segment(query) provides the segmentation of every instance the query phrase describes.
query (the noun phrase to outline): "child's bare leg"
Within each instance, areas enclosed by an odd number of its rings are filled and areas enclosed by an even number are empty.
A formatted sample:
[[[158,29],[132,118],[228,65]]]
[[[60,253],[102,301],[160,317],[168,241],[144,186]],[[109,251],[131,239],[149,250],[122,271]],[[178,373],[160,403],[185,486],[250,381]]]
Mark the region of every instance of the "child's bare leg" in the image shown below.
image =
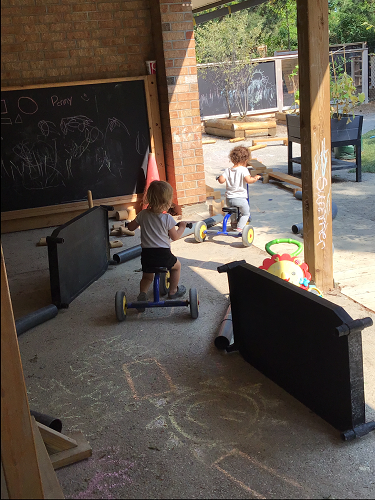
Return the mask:
[[[177,291],[179,281],[180,277],[181,268],[181,264],[179,260],[177,260],[177,261],[170,271],[170,284],[169,293],[170,295],[174,295]]]
[[[154,278],[154,274],[152,273],[145,273],[144,271],[140,284],[140,290],[141,294],[143,292],[147,294],[148,291],[152,283]]]

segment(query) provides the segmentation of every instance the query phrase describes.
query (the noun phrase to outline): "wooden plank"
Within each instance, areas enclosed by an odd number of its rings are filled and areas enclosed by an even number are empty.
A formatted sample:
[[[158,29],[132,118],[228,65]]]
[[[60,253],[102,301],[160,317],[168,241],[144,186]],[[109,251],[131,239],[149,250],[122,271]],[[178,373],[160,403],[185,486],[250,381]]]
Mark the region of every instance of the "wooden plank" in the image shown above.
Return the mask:
[[[263,129],[276,128],[276,121],[254,121],[250,122],[247,122],[233,123],[233,130],[254,130]]]
[[[21,90],[33,89],[44,88],[50,88],[70,86],[75,86],[91,84],[97,84],[115,82],[129,81],[144,80],[146,79],[148,75],[142,75],[144,76],[132,77],[126,77],[110,79],[104,79],[84,81],[64,82],[60,83],[40,84],[25,86],[1,87],[2,92],[8,91]]]
[[[229,142],[232,143],[240,141],[242,141],[246,138],[242,137],[238,137],[230,139],[229,138]]]
[[[214,139],[203,139],[202,142],[203,146],[205,144],[212,144],[216,143],[216,140]]]
[[[253,140],[253,146],[257,145],[260,143],[276,141],[282,141],[283,143],[283,145],[287,146],[288,142],[288,137],[266,137],[255,140]]]
[[[208,134],[215,135],[221,137],[227,137],[231,138],[238,137],[244,137],[244,131],[237,131],[222,129],[211,127],[209,127],[205,126],[205,133]]]
[[[38,427],[34,417],[31,417],[36,448],[37,457],[43,486],[44,498],[51,499],[63,499],[65,498],[58,480],[53,466],[42,438]]]
[[[273,171],[268,173],[269,177],[272,178],[295,185],[301,188],[302,188],[302,180],[290,175],[281,172],[277,172]]]
[[[90,445],[84,436],[81,431],[75,431],[67,434],[67,436],[73,439],[77,442],[77,447],[67,450],[56,453],[50,455],[50,460],[55,470],[59,468],[76,462],[90,457],[92,454],[92,449]]]
[[[77,442],[73,439],[55,430],[50,428],[39,422],[37,424],[40,434],[49,453],[54,453],[73,448],[77,446]]]
[[[25,384],[12,307],[2,247],[1,248],[1,378],[1,460],[8,492],[10,498],[44,498],[42,483],[39,469]]]
[[[303,213],[304,241],[304,256],[313,280],[319,289],[326,292],[333,287],[332,219],[331,214],[326,212],[326,207],[331,205],[331,146],[330,89],[329,53],[328,10],[328,2],[324,0],[297,0],[297,17],[299,54],[304,56],[299,58],[300,116],[301,128],[300,132],[302,157],[301,170],[303,193],[302,201]]]
[[[83,210],[87,210],[87,201],[80,202],[76,202],[57,205],[40,207],[13,211],[3,212],[1,214],[1,222],[16,219],[21,219],[29,217],[34,217],[48,215],[53,211],[56,213],[76,211]],[[143,194],[131,194],[133,195],[128,195],[110,198],[98,199],[93,200],[94,206],[105,205],[114,205],[130,203],[142,200]]]
[[[265,135],[267,136],[269,133],[269,129],[255,129],[253,130],[245,130],[244,132],[246,137],[251,137]]]
[[[1,233],[5,234],[11,232],[56,226],[63,224],[86,211],[87,209],[87,202],[76,202],[78,203],[67,204],[56,206],[56,213],[47,213],[49,207],[43,207],[32,209],[27,209],[10,212],[3,212],[1,215]],[[126,197],[120,197],[95,200],[93,202],[94,206],[101,205],[99,204],[116,206],[116,211],[126,209],[130,206],[135,206],[137,212],[140,210],[143,194],[137,195],[130,195]],[[109,217],[112,215],[109,212]]]
[[[146,95],[149,124],[151,147],[151,152],[154,152],[159,174],[161,180],[166,180],[165,162],[162,135],[160,112],[157,88],[156,75],[147,75],[145,81],[145,91]]]
[[[248,150],[251,152],[255,150],[261,149],[267,147],[267,144],[261,144],[257,145],[253,145],[250,147],[248,147]]]
[[[218,129],[233,131],[233,122],[232,120],[220,119],[209,119],[204,122],[205,126],[206,127]]]

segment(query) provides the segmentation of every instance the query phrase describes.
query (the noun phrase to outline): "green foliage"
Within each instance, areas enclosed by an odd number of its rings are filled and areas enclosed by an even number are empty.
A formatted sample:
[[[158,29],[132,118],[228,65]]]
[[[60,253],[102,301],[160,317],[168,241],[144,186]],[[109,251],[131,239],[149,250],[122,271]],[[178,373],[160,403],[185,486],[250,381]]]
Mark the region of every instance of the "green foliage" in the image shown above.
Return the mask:
[[[370,52],[375,51],[375,31],[373,27],[375,24],[375,15],[374,0],[336,0],[330,1],[329,28],[330,44],[362,42],[367,42],[369,47]]]
[[[245,117],[248,109],[248,96],[247,89],[256,66],[253,59],[256,54],[257,39],[260,32],[259,28],[249,29],[248,23],[249,19],[247,11],[241,11],[230,16],[225,17],[219,21],[214,20],[198,26],[195,32],[197,62],[205,64],[210,64],[210,66],[201,68],[203,76],[207,75],[209,69],[215,85],[225,96],[228,105],[229,117],[231,117],[231,112],[229,96],[232,92],[235,98],[241,117]]]
[[[274,51],[285,50],[297,50],[298,43],[297,32],[297,13],[295,0],[271,0],[251,9],[250,8],[251,16],[255,14],[259,16],[259,22],[262,34],[260,43],[267,45],[268,55],[273,56]]]
[[[362,147],[361,162],[362,172],[375,173],[375,129],[362,135]],[[351,170],[350,172],[355,172],[355,170]]]
[[[331,117],[335,114],[340,120],[341,115],[346,115],[353,114],[354,118],[354,107],[365,101],[365,97],[364,93],[358,93],[353,81],[352,77],[347,74],[346,69],[346,63],[345,54],[341,59],[341,63],[338,64],[334,59],[333,54],[331,54],[331,75],[330,84],[331,112]],[[348,115],[347,122],[351,121]]]
[[[330,73],[330,89],[331,111],[331,117],[336,116],[341,119],[343,115],[354,115],[354,108],[359,104],[364,102],[365,98],[365,93],[358,93],[351,76],[346,73],[346,60],[345,55],[335,60],[331,52]],[[293,84],[294,102],[294,113],[299,114],[299,108],[300,102],[299,98],[298,77],[298,65],[297,64],[289,77]],[[351,121],[350,116],[347,116],[347,124]]]

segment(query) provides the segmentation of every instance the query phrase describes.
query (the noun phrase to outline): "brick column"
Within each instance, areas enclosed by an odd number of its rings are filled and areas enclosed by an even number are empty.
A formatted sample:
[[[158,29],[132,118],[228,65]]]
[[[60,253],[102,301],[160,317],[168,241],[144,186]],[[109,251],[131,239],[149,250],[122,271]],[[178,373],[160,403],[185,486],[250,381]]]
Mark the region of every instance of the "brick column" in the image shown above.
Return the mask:
[[[192,8],[190,3],[179,0],[151,0],[153,31],[157,64],[157,74],[165,156],[167,181],[174,187],[176,195],[175,202],[179,212],[182,205],[188,205],[205,201],[206,197],[199,101]]]

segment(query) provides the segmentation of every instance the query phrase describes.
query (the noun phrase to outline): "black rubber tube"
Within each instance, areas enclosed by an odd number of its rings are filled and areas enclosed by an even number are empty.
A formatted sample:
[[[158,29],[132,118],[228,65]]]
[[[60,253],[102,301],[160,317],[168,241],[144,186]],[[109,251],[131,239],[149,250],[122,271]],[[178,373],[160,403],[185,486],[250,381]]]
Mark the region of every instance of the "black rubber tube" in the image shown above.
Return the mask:
[[[38,422],[58,432],[61,432],[62,428],[62,423],[60,419],[44,414],[35,411],[30,409],[30,413],[35,419]]]
[[[141,255],[141,245],[137,245],[137,246],[132,247],[113,255],[113,260],[117,263],[115,264],[120,264],[126,262],[135,258]]]
[[[233,339],[233,330],[232,321],[231,306],[229,305],[225,316],[221,323],[218,334],[214,341],[215,346],[219,349],[222,350],[226,349],[231,343]]]
[[[133,259],[141,255],[141,244],[136,246],[132,247],[117,253],[112,256],[112,260],[117,264],[123,263]],[[223,218],[222,214],[217,216],[215,216],[205,219],[204,221],[208,228],[220,222]],[[188,225],[183,233],[182,237],[188,236],[194,232],[195,224],[188,223]]]
[[[15,321],[17,336],[19,336],[30,329],[38,325],[43,323],[48,320],[53,318],[58,314],[58,309],[53,303],[45,307],[26,315]]]

